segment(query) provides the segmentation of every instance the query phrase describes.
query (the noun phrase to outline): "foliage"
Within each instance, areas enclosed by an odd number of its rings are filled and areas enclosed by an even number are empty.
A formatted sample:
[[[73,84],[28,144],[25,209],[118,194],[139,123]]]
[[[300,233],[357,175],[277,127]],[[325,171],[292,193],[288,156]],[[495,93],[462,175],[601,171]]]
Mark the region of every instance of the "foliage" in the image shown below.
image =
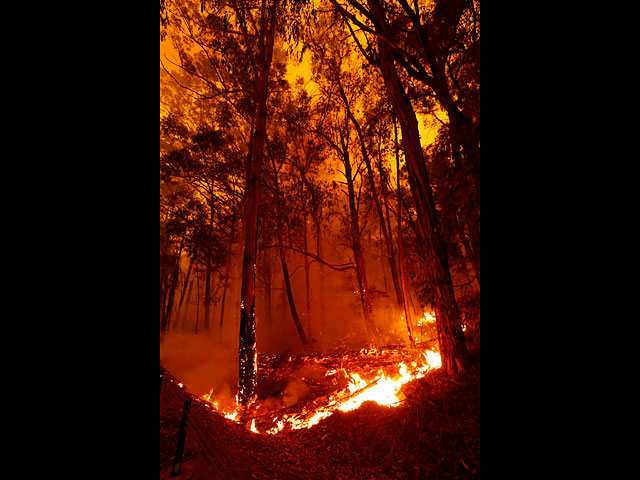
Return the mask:
[[[429,3],[398,0],[327,0],[321,3],[302,0],[276,0],[229,2],[221,0],[161,0],[161,37],[175,48],[177,60],[161,59],[161,100],[164,110],[161,119],[161,213],[166,239],[175,251],[184,237],[186,253],[199,261],[209,260],[218,268],[228,261],[230,247],[243,227],[239,222],[255,119],[261,38],[271,6],[275,8],[278,35],[268,85],[268,118],[260,208],[259,248],[273,244],[278,223],[284,226],[288,243],[301,250],[303,228],[338,245],[331,253],[341,261],[352,261],[350,232],[346,174],[341,151],[350,155],[360,231],[366,255],[379,257],[381,228],[375,217],[374,201],[385,195],[384,217],[393,233],[399,214],[403,215],[403,245],[412,284],[424,306],[434,302],[434,280],[427,278],[425,260],[416,234],[417,214],[402,150],[397,170],[393,107],[379,69],[377,40],[382,37],[392,44],[399,75],[415,112],[438,130],[430,144],[423,144],[431,188],[457,293],[467,295],[467,291],[456,286],[469,283],[477,276],[479,228],[479,154],[480,92],[480,4],[472,0],[438,0]],[[311,62],[311,74],[302,82],[287,80],[287,65],[306,58]],[[363,164],[365,154],[373,161],[371,174]],[[382,5],[383,19],[372,6]]]

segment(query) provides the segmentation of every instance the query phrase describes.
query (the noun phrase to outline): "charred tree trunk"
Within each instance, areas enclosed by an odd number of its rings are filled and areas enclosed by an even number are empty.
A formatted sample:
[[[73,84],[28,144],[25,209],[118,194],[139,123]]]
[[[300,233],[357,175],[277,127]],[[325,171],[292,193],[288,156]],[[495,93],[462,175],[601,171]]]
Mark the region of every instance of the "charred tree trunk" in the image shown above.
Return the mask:
[[[434,304],[436,315],[436,321],[443,367],[451,374],[467,368],[469,361],[464,338],[461,328],[461,315],[454,294],[448,262],[447,252],[437,216],[420,141],[416,115],[395,68],[392,48],[383,40],[378,37],[377,42],[379,54],[380,68],[386,88],[402,129],[402,139],[409,175],[411,189],[417,213],[419,238],[429,277],[435,286]],[[382,33],[387,34],[389,29],[383,8],[378,0],[370,0],[371,11],[383,29]]]
[[[263,158],[263,148],[266,140],[268,82],[270,74],[276,28],[279,0],[273,0],[268,12],[264,9],[261,23],[264,29],[261,33],[258,59],[260,63],[255,84],[255,102],[256,107],[251,140],[249,150],[243,211],[244,243],[242,272],[239,337],[239,369],[238,400],[241,405],[246,405],[255,401],[257,384],[257,360],[255,302],[255,281],[257,246],[259,200],[259,190]]]

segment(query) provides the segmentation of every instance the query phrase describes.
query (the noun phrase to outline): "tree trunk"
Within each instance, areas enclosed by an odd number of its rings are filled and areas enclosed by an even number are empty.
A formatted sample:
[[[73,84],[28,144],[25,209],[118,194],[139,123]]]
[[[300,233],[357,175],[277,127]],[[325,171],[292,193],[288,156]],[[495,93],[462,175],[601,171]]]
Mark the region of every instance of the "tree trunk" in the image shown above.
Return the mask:
[[[208,333],[210,330],[210,321],[212,310],[211,284],[212,270],[211,261],[207,257],[206,261],[205,284],[204,307],[204,326],[203,324],[204,331]]]
[[[319,269],[319,290],[318,299],[320,319],[320,330],[319,335],[321,340],[323,340],[327,332],[327,321],[324,309],[325,278],[325,267],[322,263],[318,263]],[[320,218],[316,224],[316,250],[318,258],[323,258],[321,232],[321,221]]]
[[[189,264],[179,302],[174,326],[174,330],[178,330],[179,326],[182,322],[180,320],[182,316],[183,303],[185,299],[188,290],[190,290],[190,277],[194,261],[192,256]]]
[[[378,37],[377,41],[381,71],[388,94],[399,120],[402,131],[402,139],[409,175],[411,189],[417,213],[419,238],[425,263],[429,269],[427,273],[435,288],[434,303],[442,363],[447,373],[454,373],[464,369],[470,364],[461,327],[461,315],[454,295],[448,262],[446,247],[439,225],[420,141],[416,115],[395,68],[392,48]],[[387,34],[388,27],[386,23],[385,13],[379,0],[369,0],[372,12],[383,29],[383,33]]]
[[[168,256],[169,248],[169,243],[162,225],[161,226],[160,251],[160,298],[159,319],[160,323],[161,341],[164,326],[163,322],[164,322],[166,306],[169,278],[169,268],[168,264],[169,254]]]
[[[252,134],[249,150],[243,212],[244,240],[241,292],[239,338],[239,369],[238,400],[241,405],[246,405],[256,400],[257,376],[256,320],[255,315],[255,281],[257,245],[259,197],[259,190],[263,157],[263,149],[266,137],[268,84],[270,73],[277,20],[278,0],[274,0],[268,12],[263,10],[262,24],[264,28],[261,38],[258,58],[260,65],[255,86],[255,94],[256,107]]]
[[[186,295],[186,305],[183,312],[181,309],[180,322],[180,326],[176,325],[176,330],[183,331],[186,329],[186,325],[188,316],[191,309],[190,309],[193,285],[195,280],[192,278],[189,283]]]
[[[223,291],[221,301],[221,308],[219,320],[219,337],[222,338],[223,325],[224,319],[225,307],[227,292],[229,287],[230,275],[231,264],[233,260],[233,254],[232,250],[234,234],[234,228],[232,227],[230,236],[229,247],[229,253],[226,265],[225,266],[225,271],[223,281]]]
[[[180,271],[180,261],[185,239],[183,235],[172,274],[171,283],[168,292],[168,299],[161,325],[163,334],[169,330],[170,324],[171,311],[172,309]]]
[[[284,238],[283,240],[282,228],[281,224],[278,224],[278,234],[279,252],[283,274],[288,302],[295,326],[304,349],[307,350],[307,339],[296,308],[286,261],[285,252],[283,246]]]
[[[305,281],[306,291],[306,301],[307,331],[309,339],[313,338],[312,337],[311,320],[311,295],[310,272],[309,257],[304,254]],[[303,216],[303,248],[306,253],[308,250],[307,227],[307,217],[305,213]]]
[[[269,340],[272,340],[273,336],[272,302],[272,279],[271,256],[268,250],[264,250],[264,266],[265,288],[264,295],[265,309],[266,323],[268,327],[269,336]]]
[[[195,335],[199,334],[198,333],[199,314],[200,296],[200,279],[198,265],[196,262],[196,308],[195,331]]]
[[[404,316],[407,326],[409,340],[411,345],[415,345],[416,340],[413,331],[406,284],[406,276],[404,266],[403,236],[402,233],[402,202],[400,186],[401,184],[400,175],[399,147],[398,142],[397,127],[394,114],[394,141],[396,161],[397,181],[397,230],[398,252],[398,261],[400,273],[402,304],[404,311]]]
[[[374,321],[373,310],[370,294],[367,281],[364,257],[361,241],[358,214],[355,199],[354,179],[352,175],[352,171],[348,149],[341,130],[339,130],[345,168],[345,176],[347,181],[352,239],[352,248],[353,252],[360,297],[363,308],[365,322],[370,344],[375,345],[378,341],[378,331]]]
[[[367,151],[361,127],[351,110],[348,99],[340,82],[338,80],[338,86],[339,92],[345,106],[347,114],[355,128],[359,142],[361,153],[366,166],[371,194],[378,217],[381,231],[384,239],[385,251],[390,267],[398,308],[402,309],[401,287],[400,285],[390,233],[387,228],[379,196],[378,196],[372,167],[370,157]]]

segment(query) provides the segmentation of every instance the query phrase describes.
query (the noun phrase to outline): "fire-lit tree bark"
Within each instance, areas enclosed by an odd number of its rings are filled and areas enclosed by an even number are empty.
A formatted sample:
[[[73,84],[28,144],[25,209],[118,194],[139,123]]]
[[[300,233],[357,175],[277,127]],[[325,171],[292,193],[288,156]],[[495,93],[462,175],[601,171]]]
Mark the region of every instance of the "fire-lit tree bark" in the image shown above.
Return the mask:
[[[273,0],[267,11],[264,1],[260,35],[257,37],[260,44],[257,58],[259,68],[255,83],[255,103],[256,107],[249,149],[243,212],[244,244],[242,267],[239,343],[239,371],[238,400],[240,404],[245,405],[254,401],[256,397],[257,377],[256,321],[255,312],[255,284],[257,253],[258,216],[261,172],[263,161],[263,152],[266,136],[268,83],[271,67],[276,29],[279,0]]]
[[[417,215],[417,234],[428,277],[434,288],[433,302],[436,313],[438,335],[443,365],[448,372],[456,372],[464,369],[470,364],[461,327],[461,316],[453,290],[447,250],[434,202],[419,134],[418,121],[409,97],[396,69],[395,61],[399,62],[406,71],[430,88],[438,102],[449,114],[451,130],[461,125],[459,115],[451,109],[456,106],[452,99],[444,73],[444,64],[438,61],[438,55],[445,51],[443,42],[445,38],[436,32],[441,28],[454,35],[456,17],[464,8],[463,2],[458,2],[449,9],[444,2],[436,2],[434,10],[437,19],[429,28],[421,24],[418,4],[414,4],[416,11],[412,10],[405,0],[399,0],[401,9],[389,9],[384,0],[367,0],[366,6],[357,0],[346,0],[346,5],[352,7],[351,12],[337,0],[330,0],[336,11],[343,16],[350,30],[352,38],[363,56],[380,71],[390,100],[401,126],[402,140],[409,176],[409,181]],[[415,56],[406,49],[401,48],[395,40],[396,24],[391,27],[387,14],[395,15],[394,19],[412,24],[416,35],[422,58],[430,68],[431,75]],[[365,49],[351,27],[351,22],[373,37],[377,52],[373,51],[372,44],[367,44]],[[478,153],[475,160],[479,162],[479,145],[472,145],[472,137],[459,134],[454,139],[460,142],[463,137],[469,142],[462,146],[467,154]],[[475,178],[478,182],[476,192],[479,196],[479,174]],[[403,9],[409,18],[401,17]],[[358,11],[359,18],[353,13],[354,9]],[[439,40],[441,45],[435,45]]]
[[[434,297],[436,316],[436,323],[443,366],[448,372],[456,372],[465,369],[469,364],[464,337],[461,328],[461,317],[454,293],[449,268],[447,251],[438,220],[420,141],[417,119],[412,105],[397,74],[392,49],[384,40],[378,38],[377,42],[381,72],[392,104],[399,120],[402,132],[402,142],[408,169],[411,188],[417,212],[419,240],[423,250],[423,256],[436,290]],[[386,27],[385,13],[380,3],[376,0],[370,0],[371,9],[381,26]]]
[[[480,155],[479,122],[479,103],[471,89],[479,89],[479,14],[472,0],[436,0],[428,9],[422,8],[418,2],[411,3],[404,0],[367,0],[366,4],[356,0],[328,0],[344,18],[375,37],[377,45],[381,42],[389,49],[388,56],[398,63],[405,73],[429,90],[449,119],[448,129],[452,153],[453,167],[459,174],[459,181],[463,184],[468,197],[461,204],[470,237],[472,261],[479,283],[480,269]],[[366,52],[358,41],[361,54],[380,69],[379,58],[374,58],[369,47]],[[400,35],[395,35],[396,25],[406,25],[411,27]],[[459,75],[464,75],[464,81],[460,81]]]

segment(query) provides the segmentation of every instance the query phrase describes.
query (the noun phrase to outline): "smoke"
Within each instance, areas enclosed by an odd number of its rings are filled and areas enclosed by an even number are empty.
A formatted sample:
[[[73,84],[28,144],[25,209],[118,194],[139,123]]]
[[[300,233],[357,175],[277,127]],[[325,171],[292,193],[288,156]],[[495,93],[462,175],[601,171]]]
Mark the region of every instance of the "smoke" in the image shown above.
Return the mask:
[[[238,364],[237,349],[217,343],[214,336],[186,334],[174,332],[166,334],[160,346],[160,359],[164,367],[180,381],[184,383],[190,393],[199,396],[208,394],[213,387],[217,399],[220,395],[234,399],[238,378]]]
[[[303,400],[306,395],[310,390],[307,384],[302,380],[298,379],[294,379],[288,383],[283,395],[282,399],[284,406],[288,407],[298,403]]]
[[[274,250],[270,250],[271,273],[270,314],[268,313],[264,275],[259,268],[256,288],[257,348],[259,353],[285,356],[313,352],[328,352],[343,349],[359,349],[367,344],[368,336],[354,270],[337,271],[326,268],[321,280],[319,263],[310,263],[310,312],[307,311],[307,292],[303,256],[291,252],[287,254],[293,294],[302,325],[309,341],[308,346],[304,349],[293,320],[283,281],[279,260]],[[211,308],[210,331],[206,333],[203,304],[205,280],[202,271],[191,271],[191,287],[181,307],[175,305],[171,331],[166,333],[160,347],[160,358],[165,368],[183,382],[191,393],[198,396],[207,395],[213,389],[212,398],[228,400],[234,404],[238,380],[239,301],[240,297],[241,251],[231,257],[230,283],[225,293],[217,276],[212,279],[214,301]],[[380,332],[380,346],[394,344],[408,344],[408,336],[404,313],[397,308],[388,266],[373,254],[367,257],[367,273],[376,323]],[[302,378],[313,379],[314,372],[296,372],[277,396],[267,399],[288,406],[304,400],[309,393],[307,383]],[[323,256],[329,263],[340,264],[350,259],[327,240]],[[416,300],[411,309],[414,326],[421,307]]]

